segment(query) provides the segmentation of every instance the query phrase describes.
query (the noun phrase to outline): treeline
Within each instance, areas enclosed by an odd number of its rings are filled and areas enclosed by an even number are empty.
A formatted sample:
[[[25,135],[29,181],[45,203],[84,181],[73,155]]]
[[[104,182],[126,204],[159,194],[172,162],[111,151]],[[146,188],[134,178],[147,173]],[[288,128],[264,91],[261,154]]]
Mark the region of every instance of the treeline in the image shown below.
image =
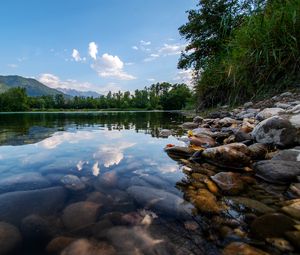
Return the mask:
[[[179,61],[178,67],[185,69],[192,68],[194,72],[194,81],[199,108],[205,108],[221,104],[232,104],[241,103],[256,97],[266,97],[272,94],[277,93],[299,84],[300,73],[300,0],[200,0],[197,9],[188,11],[188,22],[179,28],[180,34],[189,42]]]
[[[4,93],[0,94],[0,111],[21,111],[34,110],[67,109],[134,109],[157,110],[179,110],[193,104],[193,93],[186,84],[172,84],[164,82],[165,83],[160,83],[154,84],[141,90],[137,90],[132,94],[128,91],[115,93],[109,92],[106,96],[102,96],[98,98],[88,97],[76,97],[78,96],[68,98],[61,94],[58,94],[54,96],[28,97],[24,88],[12,88]]]

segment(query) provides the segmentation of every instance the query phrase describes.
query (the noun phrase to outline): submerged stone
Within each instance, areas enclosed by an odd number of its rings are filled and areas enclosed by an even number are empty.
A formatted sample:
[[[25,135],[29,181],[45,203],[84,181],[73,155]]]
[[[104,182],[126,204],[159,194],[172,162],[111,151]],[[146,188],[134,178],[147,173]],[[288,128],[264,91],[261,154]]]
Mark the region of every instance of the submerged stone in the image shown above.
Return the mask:
[[[299,202],[298,200],[288,205],[283,207],[282,210],[289,215],[294,218],[298,220],[300,220],[300,200]]]
[[[245,207],[256,211],[262,214],[267,213],[273,212],[276,211],[272,208],[266,205],[259,201],[244,197],[228,197],[231,201],[237,204],[241,205]]]
[[[240,193],[244,188],[244,184],[242,180],[240,178],[240,174],[235,173],[231,172],[220,172],[210,178],[218,185],[218,187],[225,193],[231,195],[235,195]]]
[[[7,255],[11,254],[20,246],[22,241],[22,237],[18,229],[14,226],[5,222],[0,222],[0,255]]]
[[[61,181],[67,189],[73,190],[74,191],[78,191],[82,190],[86,188],[86,186],[83,181],[76,176],[74,175],[65,175],[61,180]]]
[[[222,255],[232,255],[236,254],[245,255],[271,255],[259,249],[253,247],[247,244],[239,242],[234,242],[225,247],[225,248],[223,251]]]
[[[289,217],[283,214],[279,213],[269,213],[271,214],[266,214],[257,218],[252,222],[251,227],[251,231],[256,237],[261,239],[277,237],[283,237],[286,232],[289,231],[294,230],[294,228],[295,222]]]
[[[76,238],[61,236],[59,236],[51,240],[48,244],[46,248],[46,251],[51,254],[59,254],[62,250],[68,246],[77,239],[74,239]]]
[[[206,213],[215,213],[217,214],[221,212],[222,208],[217,201],[216,197],[210,192],[207,190],[205,189],[201,189],[197,191],[196,195],[191,198],[191,200],[195,205],[199,211]]]
[[[290,232],[286,232],[285,234],[289,241],[298,249],[300,249],[300,231],[288,231]]]

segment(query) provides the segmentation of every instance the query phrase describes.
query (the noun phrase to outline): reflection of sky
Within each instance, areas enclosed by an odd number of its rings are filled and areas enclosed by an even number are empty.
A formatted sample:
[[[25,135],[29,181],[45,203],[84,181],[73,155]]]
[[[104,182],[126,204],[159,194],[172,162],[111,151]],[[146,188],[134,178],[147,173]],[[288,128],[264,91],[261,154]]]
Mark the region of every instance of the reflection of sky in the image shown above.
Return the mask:
[[[30,144],[19,146],[0,146],[0,159],[1,161],[0,170],[3,174],[8,175],[30,170],[31,171],[40,171],[45,174],[48,171],[55,171],[64,170],[73,171],[82,175],[96,176],[104,174],[110,170],[117,174],[147,175],[153,173],[168,179],[169,175],[180,174],[178,168],[177,164],[166,155],[163,150],[164,146],[169,143],[179,143],[175,138],[171,137],[169,139],[155,138],[142,133],[138,133],[133,130],[111,131],[105,128],[96,128],[83,128],[79,130],[71,129],[54,133],[51,137],[45,139],[35,144]]]

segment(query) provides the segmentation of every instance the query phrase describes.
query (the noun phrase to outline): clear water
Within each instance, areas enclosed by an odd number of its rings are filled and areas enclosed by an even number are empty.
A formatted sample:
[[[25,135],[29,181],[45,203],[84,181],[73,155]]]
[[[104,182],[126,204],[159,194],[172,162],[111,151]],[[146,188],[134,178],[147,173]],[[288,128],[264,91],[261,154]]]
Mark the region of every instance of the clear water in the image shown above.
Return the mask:
[[[23,237],[22,244],[16,254],[46,254],[45,250],[50,240],[58,236],[67,236],[75,239],[86,238],[95,244],[104,242],[113,247],[117,254],[198,254],[199,243],[190,244],[190,239],[183,230],[189,220],[189,204],[182,199],[182,194],[176,187],[176,183],[184,177],[179,164],[168,157],[163,150],[166,144],[181,144],[176,138],[182,131],[177,126],[187,119],[181,114],[172,112],[104,112],[102,113],[42,113],[0,114],[0,220],[11,223],[20,229]],[[69,205],[84,201],[90,201],[101,206],[93,220],[88,225],[79,209],[78,215],[67,216],[75,227],[66,226],[64,218],[65,210]],[[43,234],[33,235],[23,221],[29,215],[39,215],[45,220],[49,229],[44,230],[36,229]],[[67,175],[76,175],[86,188],[77,190],[70,189],[60,180]],[[159,129],[174,129],[178,133],[168,138],[159,138]],[[26,180],[26,175],[33,180]]]

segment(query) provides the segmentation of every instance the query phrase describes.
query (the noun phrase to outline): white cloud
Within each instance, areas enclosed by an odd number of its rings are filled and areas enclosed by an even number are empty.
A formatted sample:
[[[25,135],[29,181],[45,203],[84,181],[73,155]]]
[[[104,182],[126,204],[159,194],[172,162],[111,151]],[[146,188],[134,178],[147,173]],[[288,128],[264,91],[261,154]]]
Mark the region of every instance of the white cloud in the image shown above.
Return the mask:
[[[150,56],[144,59],[144,62],[150,62],[160,57],[160,55],[158,54],[150,54]]]
[[[158,52],[162,55],[167,56],[174,55],[178,55],[185,49],[186,45],[187,44],[181,44],[183,45],[177,44],[163,44],[165,45],[161,48],[160,48]]]
[[[80,54],[78,50],[77,49],[73,49],[72,54],[72,58],[77,62],[78,62],[82,61],[82,57],[81,59]]]
[[[178,72],[176,77],[173,79],[178,82],[182,82],[186,84],[191,87],[192,87],[192,85],[193,71],[190,69],[186,69],[188,70],[182,70]]]
[[[89,45],[89,53],[90,57],[94,59],[95,60],[97,59],[98,47],[98,45],[94,42],[90,42]]]
[[[151,43],[150,41],[146,41],[142,40],[141,39],[140,44],[144,46],[148,46],[152,44]]]
[[[124,64],[120,59],[118,56],[108,55],[110,54],[106,53],[101,56],[103,57],[90,66],[97,72],[100,77],[109,78],[113,78],[121,80],[133,80],[137,78],[132,75],[128,74],[123,70],[124,66]]]
[[[16,64],[8,64],[7,66],[11,68],[17,68],[19,66]]]
[[[140,49],[136,46],[132,46],[132,49],[136,50]]]
[[[153,78],[148,78],[147,81],[151,82],[155,82],[157,80]]]

